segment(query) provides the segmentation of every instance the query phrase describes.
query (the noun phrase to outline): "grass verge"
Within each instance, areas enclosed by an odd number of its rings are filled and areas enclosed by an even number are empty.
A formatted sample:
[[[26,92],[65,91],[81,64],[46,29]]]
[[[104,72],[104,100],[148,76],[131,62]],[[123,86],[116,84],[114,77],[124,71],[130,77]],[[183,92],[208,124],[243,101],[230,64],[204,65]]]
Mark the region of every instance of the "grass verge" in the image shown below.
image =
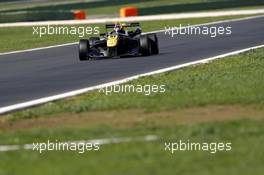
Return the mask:
[[[13,174],[25,175],[28,174],[36,175],[53,174],[59,175],[76,174],[85,174],[90,173],[103,175],[126,174],[173,174],[177,173],[182,174],[190,174],[195,171],[196,174],[213,174],[217,175],[228,174],[236,174],[247,175],[251,174],[260,175],[263,173],[263,167],[264,155],[261,150],[264,143],[263,134],[263,123],[259,122],[245,120],[241,121],[222,123],[210,123],[188,126],[161,127],[155,126],[148,126],[136,127],[128,131],[134,134],[142,134],[148,132],[159,134],[162,139],[155,142],[140,142],[104,145],[100,147],[100,151],[96,152],[87,152],[83,154],[79,154],[76,152],[53,151],[41,153],[30,151],[0,152],[0,175]],[[214,154],[204,151],[178,151],[172,154],[164,150],[164,142],[179,142],[179,140],[194,142],[232,142],[232,151],[228,152],[218,152]],[[88,137],[92,134],[98,133],[98,130],[87,129],[85,130],[68,130],[68,133],[75,133],[77,138],[84,134]],[[129,134],[127,130],[121,130],[115,129],[114,131],[125,135]],[[116,135],[112,130],[108,129],[108,133],[112,133],[112,136]],[[55,133],[46,133],[46,138],[51,134]],[[101,128],[101,132],[105,129]]]

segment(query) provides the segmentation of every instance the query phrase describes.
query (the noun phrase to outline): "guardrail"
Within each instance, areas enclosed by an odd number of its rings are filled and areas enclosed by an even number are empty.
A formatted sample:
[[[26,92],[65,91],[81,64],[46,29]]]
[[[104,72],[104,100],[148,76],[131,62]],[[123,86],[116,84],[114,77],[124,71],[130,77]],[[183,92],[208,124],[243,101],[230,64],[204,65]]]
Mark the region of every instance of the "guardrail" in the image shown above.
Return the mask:
[[[251,15],[264,14],[264,9],[254,9],[252,10],[232,10],[226,11],[206,12],[202,12],[184,13],[170,14],[160,15],[138,16],[133,17],[117,18],[107,18],[97,19],[75,20],[71,20],[51,21],[29,22],[4,23],[0,24],[0,27],[19,27],[34,26],[55,25],[71,25],[92,24],[96,24],[113,22],[118,21],[122,22],[143,21],[164,20],[181,19],[196,18],[211,17],[228,16],[247,15]]]

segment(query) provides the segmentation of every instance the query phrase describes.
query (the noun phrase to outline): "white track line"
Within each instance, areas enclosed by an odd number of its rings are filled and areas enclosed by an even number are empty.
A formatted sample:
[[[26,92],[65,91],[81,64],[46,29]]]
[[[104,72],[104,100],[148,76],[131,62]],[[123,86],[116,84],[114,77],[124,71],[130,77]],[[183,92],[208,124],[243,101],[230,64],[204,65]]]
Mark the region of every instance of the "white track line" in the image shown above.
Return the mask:
[[[0,53],[0,56],[5,55],[13,54],[18,53],[28,52],[41,50],[65,46],[78,44],[78,42],[71,42],[73,43],[69,43],[57,45],[43,47],[30,49],[23,50],[13,51],[8,52]],[[210,25],[222,23],[232,22],[236,22],[246,20],[254,19],[264,17],[264,15],[259,15],[261,16],[246,17],[237,19],[223,20],[212,22],[205,23],[201,24],[199,24],[188,26],[190,27],[199,26]],[[158,30],[149,32],[142,33],[144,34],[153,33],[160,33],[166,31],[163,29],[162,30]],[[184,27],[181,28],[184,29]]]
[[[54,25],[71,25],[92,24],[99,24],[112,22],[117,21],[123,22],[140,21],[148,21],[161,20],[182,19],[193,18],[214,17],[225,16],[246,15],[253,15],[262,14],[264,13],[264,9],[254,9],[252,10],[232,10],[224,11],[202,12],[183,13],[169,14],[158,15],[138,16],[134,17],[118,18],[108,18],[98,19],[76,20],[72,20],[50,21],[29,22],[25,22],[7,23],[0,24],[0,27],[17,27],[33,26]]]
[[[114,144],[132,142],[149,142],[158,140],[158,137],[154,135],[146,135],[148,136],[138,137],[125,137],[109,138],[101,139],[85,140],[81,140],[73,141],[61,142],[64,143],[90,143],[102,145],[109,144]],[[33,150],[34,146],[33,144],[26,144],[22,145],[0,145],[0,152],[14,151],[21,150]]]
[[[243,49],[216,56],[195,61],[174,66],[145,73],[132,76],[122,79],[115,81],[110,82],[94,86],[76,90],[56,95],[42,98],[22,103],[12,105],[0,108],[0,114],[2,114],[34,106],[66,98],[71,97],[85,93],[91,91],[96,90],[110,86],[116,85],[118,84],[122,84],[132,80],[138,79],[138,78],[152,75],[166,72],[171,71],[185,67],[193,65],[207,63],[210,61],[221,58],[233,55],[236,55],[250,50],[264,47],[264,45],[258,45],[260,46],[256,46]]]
[[[79,42],[74,42],[72,43],[68,43],[57,45],[43,47],[30,49],[22,50],[8,52],[0,53],[0,57],[2,55],[6,55],[19,53],[28,52],[41,50],[46,49],[61,47],[66,46],[77,44]]]

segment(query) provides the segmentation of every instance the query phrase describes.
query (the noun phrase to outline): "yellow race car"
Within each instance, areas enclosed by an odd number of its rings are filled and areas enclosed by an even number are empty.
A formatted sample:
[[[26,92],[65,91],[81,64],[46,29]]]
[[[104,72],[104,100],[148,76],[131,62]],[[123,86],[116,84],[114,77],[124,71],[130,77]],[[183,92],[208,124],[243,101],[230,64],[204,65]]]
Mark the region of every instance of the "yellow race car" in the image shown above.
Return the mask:
[[[158,39],[156,33],[148,34],[143,34],[140,27],[140,23],[127,23],[125,24],[117,23],[114,24],[105,24],[106,33],[100,35],[100,37],[91,37],[88,39],[81,39],[79,43],[79,58],[81,61],[88,60],[94,58],[111,58],[115,57],[136,56],[148,56],[154,54],[159,54]],[[131,30],[126,30],[127,27]]]

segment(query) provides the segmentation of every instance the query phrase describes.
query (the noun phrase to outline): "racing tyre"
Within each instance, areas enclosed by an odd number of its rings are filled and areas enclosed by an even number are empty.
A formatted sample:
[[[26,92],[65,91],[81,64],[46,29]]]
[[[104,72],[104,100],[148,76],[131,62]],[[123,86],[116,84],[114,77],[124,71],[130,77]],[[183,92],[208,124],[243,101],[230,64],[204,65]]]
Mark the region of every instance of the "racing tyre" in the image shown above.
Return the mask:
[[[152,53],[150,54],[155,54],[153,55],[158,54],[159,54],[159,52],[158,39],[156,34],[153,34],[153,39],[151,39],[151,49]]]
[[[149,35],[141,35],[140,38],[140,53],[144,56],[149,56],[151,53],[151,39],[147,36]]]
[[[88,59],[87,54],[89,50],[90,47],[89,42],[87,39],[81,39],[79,43],[79,57],[80,61],[84,61]]]

